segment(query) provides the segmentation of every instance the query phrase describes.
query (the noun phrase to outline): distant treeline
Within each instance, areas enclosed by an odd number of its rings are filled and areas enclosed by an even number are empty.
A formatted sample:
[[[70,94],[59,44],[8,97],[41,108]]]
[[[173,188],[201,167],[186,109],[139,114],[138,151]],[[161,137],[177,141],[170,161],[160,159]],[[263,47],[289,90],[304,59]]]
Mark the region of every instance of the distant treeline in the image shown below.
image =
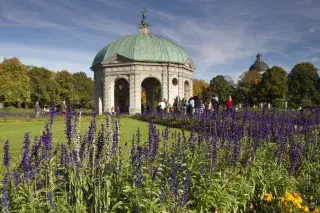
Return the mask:
[[[83,72],[71,73],[65,70],[57,72],[51,71],[43,67],[29,66],[22,64],[19,59],[14,57],[15,58],[5,59],[0,64],[0,104],[5,106],[26,107],[33,107],[36,101],[39,101],[41,107],[48,107],[52,101],[53,103],[59,104],[64,100],[68,102],[77,108],[93,108],[93,80]]]

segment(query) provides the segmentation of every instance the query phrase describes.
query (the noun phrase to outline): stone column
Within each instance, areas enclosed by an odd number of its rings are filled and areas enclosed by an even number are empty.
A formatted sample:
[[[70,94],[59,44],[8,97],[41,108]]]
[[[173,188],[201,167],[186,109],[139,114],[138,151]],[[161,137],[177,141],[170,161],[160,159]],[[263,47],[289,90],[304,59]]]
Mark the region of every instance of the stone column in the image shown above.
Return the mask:
[[[169,100],[168,90],[169,90],[168,86],[169,86],[168,82],[170,82],[168,78],[168,73],[165,68],[166,67],[162,67],[162,82],[161,86],[162,90],[162,98],[164,98],[168,100]]]
[[[111,76],[109,78],[109,103],[110,103],[109,105],[110,109],[109,107],[109,112],[111,112],[111,109],[113,106],[114,110],[115,111],[116,111],[115,104],[115,78]]]
[[[141,113],[141,84],[140,80],[141,78],[140,74],[136,74],[131,74],[129,78],[129,82],[130,92],[129,90],[130,96],[130,101],[129,114],[132,114]],[[134,67],[130,68],[133,69],[134,69]]]
[[[110,113],[111,111],[111,106],[110,99],[111,95],[110,92],[112,88],[114,92],[114,89],[111,84],[111,81],[110,76],[106,74],[106,71],[104,71],[104,77],[103,94],[103,113]]]
[[[182,73],[181,74],[180,70],[178,70],[178,94],[181,100],[182,99],[184,98],[184,79]],[[174,68],[177,69],[179,68]]]
[[[102,71],[100,70],[94,72],[94,107],[98,114],[101,115],[103,111],[102,105],[103,99],[102,95],[103,91],[102,90],[103,86],[102,85],[104,81],[103,80],[102,75]]]
[[[135,74],[130,74],[129,79],[129,114],[135,114],[136,112],[136,102],[137,100],[135,86]]]
[[[190,89],[189,93],[189,97],[188,98],[192,97],[193,95],[193,80],[191,77],[189,80]]]

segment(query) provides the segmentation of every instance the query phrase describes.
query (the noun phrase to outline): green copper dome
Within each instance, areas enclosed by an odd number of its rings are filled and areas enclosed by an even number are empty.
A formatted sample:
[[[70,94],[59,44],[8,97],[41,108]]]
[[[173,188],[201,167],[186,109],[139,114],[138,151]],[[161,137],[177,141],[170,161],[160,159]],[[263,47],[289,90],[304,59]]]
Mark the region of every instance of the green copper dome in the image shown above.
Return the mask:
[[[259,53],[256,57],[256,59],[255,63],[250,66],[249,71],[254,71],[252,70],[261,71],[268,71],[266,70],[270,69],[268,65],[264,62],[263,62],[262,58],[262,54]]]
[[[187,61],[189,57],[187,53],[180,47],[173,42],[169,40],[159,36],[152,34],[147,34],[139,33],[141,34],[128,35],[121,38],[116,41],[112,42],[100,50],[95,57],[92,66],[94,66],[98,64],[104,60],[116,54],[118,54],[133,60],[135,61],[154,62],[167,62],[174,63],[183,64]]]
[[[269,68],[269,67],[265,62],[261,61],[256,61],[255,63],[250,66],[249,71],[254,71],[252,70],[261,71],[266,71],[271,68]]]

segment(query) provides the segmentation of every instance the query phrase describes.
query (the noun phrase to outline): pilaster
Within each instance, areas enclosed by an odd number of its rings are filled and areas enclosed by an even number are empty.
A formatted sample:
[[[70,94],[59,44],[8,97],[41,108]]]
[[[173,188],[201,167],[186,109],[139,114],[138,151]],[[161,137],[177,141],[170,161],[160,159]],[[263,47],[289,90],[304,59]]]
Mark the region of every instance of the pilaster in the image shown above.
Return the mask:
[[[114,90],[111,86],[110,76],[106,74],[106,72],[104,69],[104,76],[103,74],[104,79],[103,90],[103,113],[107,113],[111,112],[111,105],[110,101],[111,93],[110,95],[111,89],[112,88],[114,92]]]
[[[178,94],[180,98],[180,99],[184,98],[184,82],[183,73],[180,72],[180,69],[178,72]]]
[[[168,100],[169,100],[169,84],[170,80],[169,82],[168,72],[166,71],[166,67],[162,67],[162,85],[161,83],[162,89],[162,97]]]

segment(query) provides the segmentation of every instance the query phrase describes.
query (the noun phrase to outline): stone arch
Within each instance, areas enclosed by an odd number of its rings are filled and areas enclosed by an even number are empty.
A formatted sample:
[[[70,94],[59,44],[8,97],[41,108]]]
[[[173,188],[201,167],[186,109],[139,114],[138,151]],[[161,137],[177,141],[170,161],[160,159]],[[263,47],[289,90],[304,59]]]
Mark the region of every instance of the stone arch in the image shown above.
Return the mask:
[[[118,111],[121,113],[127,113],[129,112],[130,96],[130,89],[128,80],[126,78],[120,77],[121,78],[116,78],[114,82],[114,110],[115,112]]]
[[[184,98],[186,98],[188,100],[190,98],[191,94],[191,86],[188,80],[185,80],[184,85]]]
[[[156,110],[157,104],[159,100],[162,96],[162,93],[161,82],[158,78],[154,77],[147,77],[143,79],[141,83],[141,88],[142,94],[141,92],[142,97],[145,93],[146,97],[146,106],[141,107],[143,112],[143,108],[148,109],[149,109],[152,111]]]

